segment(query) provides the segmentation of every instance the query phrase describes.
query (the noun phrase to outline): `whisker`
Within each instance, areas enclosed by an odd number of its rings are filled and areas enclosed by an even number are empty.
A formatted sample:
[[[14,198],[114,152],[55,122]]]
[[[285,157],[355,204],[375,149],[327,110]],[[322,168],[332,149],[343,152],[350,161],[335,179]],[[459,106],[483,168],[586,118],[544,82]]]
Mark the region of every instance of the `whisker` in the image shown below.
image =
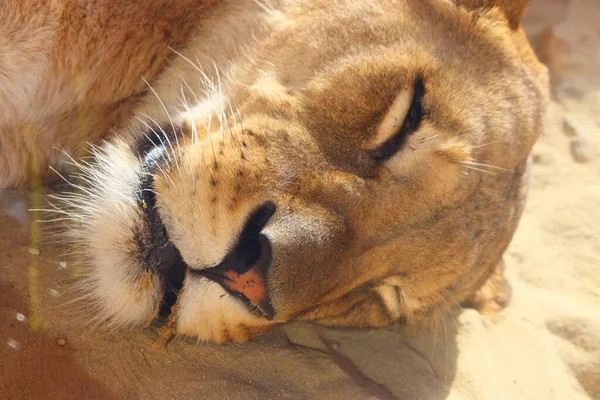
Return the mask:
[[[161,143],[166,149],[170,149],[172,154],[169,156],[169,160],[177,165],[178,165],[177,155],[176,155],[174,150],[173,145],[168,137],[168,136],[164,130],[157,121],[145,114],[141,114],[155,124],[155,125],[160,131],[166,142],[166,144],[162,141],[161,137],[156,130],[155,130],[148,124],[146,124],[157,137]]]
[[[150,89],[153,93],[161,105],[167,116],[170,122],[175,138],[179,153],[180,157],[182,157],[181,150],[181,148],[179,144],[178,135],[176,134],[176,130],[172,119],[170,114],[167,109],[166,106],[162,100],[154,89],[148,82],[145,78],[142,78],[146,84]],[[177,159],[175,159],[176,165],[178,169],[180,171],[180,167],[179,163]],[[167,136],[165,133],[165,137]]]
[[[471,166],[465,163],[461,163],[464,164],[466,168],[474,170],[485,173],[495,176],[496,174],[492,172],[478,168]]]
[[[238,115],[240,122],[240,132],[243,133],[244,131],[243,124],[243,120],[241,112],[239,107],[236,103],[235,108],[236,106],[236,111]]]
[[[448,371],[448,334],[447,327],[444,315],[442,314],[441,313],[442,322],[444,327],[445,343],[445,354],[444,375],[444,384],[447,385],[448,383],[447,375]]]
[[[430,355],[430,359],[432,359],[434,358],[435,350],[437,342],[438,326],[438,312],[434,313],[435,330],[434,334],[432,347]]]
[[[218,92],[217,92],[219,104],[219,115],[220,115],[219,119],[221,123],[220,130],[223,138],[224,135],[224,126],[223,121],[227,122],[227,116],[226,114],[223,100],[224,100],[222,92],[222,83],[219,71],[217,66],[214,62],[212,67],[214,67],[217,80],[217,86]]]
[[[192,117],[191,121],[192,127],[192,143],[194,144],[198,144],[199,142],[199,135],[196,122]],[[188,89],[190,91],[196,102],[196,103],[200,103],[199,99],[186,81],[185,79],[181,78],[183,83]]]
[[[182,76],[181,80],[182,78],[183,85],[184,83],[194,98],[197,103],[200,103],[200,101],[196,94],[195,95],[195,91],[193,91],[185,79]]]
[[[514,172],[514,170],[512,170],[504,168],[491,165],[487,164],[470,161],[466,162],[465,163],[465,164],[479,166],[500,170],[508,172]]]
[[[233,119],[233,127],[235,127],[238,123],[236,116],[236,114],[234,111],[230,101],[227,101],[227,104],[229,108],[229,111]],[[230,135],[232,139],[233,140],[237,140],[237,138],[235,134],[235,130],[234,128],[230,128]]]
[[[167,146],[163,141],[159,134],[147,123],[138,117],[136,116],[137,117],[133,117],[143,124],[155,134],[161,144],[167,150]],[[169,164],[169,161],[172,161],[171,155],[166,150],[165,152],[161,152],[161,155],[166,164]],[[142,130],[142,134],[152,143],[154,143],[152,139],[144,132]],[[165,153],[169,158],[169,160],[168,161],[165,157]],[[151,119],[146,115],[142,114],[143,115],[147,118]],[[155,124],[157,123],[154,120]]]
[[[492,145],[501,142],[499,141],[495,141],[491,142],[475,146],[472,146],[469,148],[473,149],[480,148]]]
[[[271,8],[267,7],[267,5],[263,4],[263,2],[259,0],[253,0],[255,4],[256,4],[262,9],[269,14],[272,15],[274,14],[274,10],[271,6]]]

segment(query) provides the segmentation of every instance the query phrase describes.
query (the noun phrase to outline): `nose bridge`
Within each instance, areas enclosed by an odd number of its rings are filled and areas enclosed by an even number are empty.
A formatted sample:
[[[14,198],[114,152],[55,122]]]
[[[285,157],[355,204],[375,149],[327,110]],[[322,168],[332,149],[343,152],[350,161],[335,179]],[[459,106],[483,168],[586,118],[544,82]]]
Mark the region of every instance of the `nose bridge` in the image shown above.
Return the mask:
[[[265,139],[248,130],[234,129],[212,135],[203,140],[182,148],[180,161],[171,165],[168,179],[161,179],[161,173],[157,174],[157,187],[159,207],[167,219],[169,231],[173,231],[173,240],[187,262],[198,268],[205,268],[219,264],[235,244],[253,212],[267,201],[273,199],[268,197],[266,189],[272,181],[269,176],[270,162],[266,156]],[[174,149],[175,155],[179,149]]]
[[[193,164],[199,165],[199,174],[204,182],[205,192],[211,205],[218,206],[232,212],[249,198],[259,198],[265,178],[264,174],[268,167],[269,162],[264,147],[264,140],[257,140],[256,135],[253,131],[236,127],[209,135],[200,145],[201,159]]]
[[[220,284],[225,290],[248,303],[252,310],[258,310],[260,315],[269,320],[273,319],[275,312],[270,301],[267,280],[268,271],[272,261],[272,250],[271,243],[261,232],[276,210],[276,206],[270,202],[265,202],[252,212],[246,221],[244,227],[238,236],[235,243],[231,248],[228,253],[218,265],[206,269],[198,270],[191,269],[191,273],[202,276]]]

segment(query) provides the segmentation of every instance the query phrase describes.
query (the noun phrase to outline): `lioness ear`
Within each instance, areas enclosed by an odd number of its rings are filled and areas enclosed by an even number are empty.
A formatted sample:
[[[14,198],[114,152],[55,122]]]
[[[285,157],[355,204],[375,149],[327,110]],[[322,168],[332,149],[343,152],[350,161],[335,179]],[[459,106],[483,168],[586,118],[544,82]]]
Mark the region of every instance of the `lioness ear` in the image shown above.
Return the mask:
[[[518,29],[522,18],[527,6],[527,0],[453,0],[458,5],[470,9],[474,9],[498,7],[503,11],[510,25],[511,29]]]

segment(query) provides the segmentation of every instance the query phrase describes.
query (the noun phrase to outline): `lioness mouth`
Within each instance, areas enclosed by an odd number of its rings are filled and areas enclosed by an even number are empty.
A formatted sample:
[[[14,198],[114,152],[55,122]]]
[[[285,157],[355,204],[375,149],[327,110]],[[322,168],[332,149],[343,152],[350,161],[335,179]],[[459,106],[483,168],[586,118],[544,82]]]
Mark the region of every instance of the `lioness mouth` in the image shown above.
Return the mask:
[[[166,151],[164,145],[154,145],[145,149],[142,171],[140,178],[139,205],[143,211],[147,228],[147,237],[140,239],[138,243],[143,265],[152,270],[160,277],[163,291],[163,298],[160,306],[159,317],[166,317],[175,303],[187,273],[202,276],[221,285],[229,294],[243,301],[252,313],[271,321],[276,313],[269,299],[266,275],[272,260],[272,250],[269,240],[260,233],[277,208],[273,203],[266,202],[253,212],[240,235],[237,243],[220,264],[210,268],[200,269],[189,268],[183,260],[179,250],[169,238],[167,231],[156,206],[156,194],[154,184],[154,174],[158,169]]]
[[[253,313],[262,316],[268,320],[272,320],[276,314],[270,300],[267,283],[267,270],[272,264],[272,247],[267,237],[260,233],[276,210],[276,206],[270,202],[265,202],[254,211],[247,220],[244,228],[240,234],[237,242],[220,263],[213,267],[199,270],[191,268],[190,273],[205,277],[220,284],[227,292],[243,301]]]
[[[140,263],[145,269],[155,273],[160,279],[163,295],[158,314],[160,319],[169,315],[172,307],[177,301],[178,294],[182,287],[188,267],[183,260],[178,248],[170,240],[168,234],[156,207],[156,195],[154,187],[154,177],[153,173],[157,166],[155,159],[151,157],[146,157],[144,163],[139,185],[138,204],[144,216],[143,220],[146,225],[137,236],[137,245],[140,255]],[[156,146],[151,152],[159,153],[165,150]]]
[[[201,270],[190,269],[191,273],[200,275],[218,283],[232,295],[243,300],[253,313],[260,315],[269,320],[273,320],[275,312],[270,300],[267,288],[266,273],[266,269],[271,265],[271,247],[267,238],[263,235],[259,235],[255,245],[259,247],[258,258],[252,263],[240,262],[240,251],[235,249],[226,257],[222,263],[214,267]]]

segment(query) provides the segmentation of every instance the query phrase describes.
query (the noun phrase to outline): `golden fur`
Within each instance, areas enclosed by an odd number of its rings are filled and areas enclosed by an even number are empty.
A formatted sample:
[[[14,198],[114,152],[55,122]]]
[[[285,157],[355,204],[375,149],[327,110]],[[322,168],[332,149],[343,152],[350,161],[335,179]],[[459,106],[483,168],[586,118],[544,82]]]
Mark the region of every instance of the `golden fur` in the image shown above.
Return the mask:
[[[151,172],[156,212],[187,271],[171,320],[176,332],[215,341],[244,340],[277,323],[297,319],[337,326],[374,327],[400,320],[411,322],[462,302],[488,310],[504,304],[509,293],[502,277],[502,256],[518,223],[525,201],[528,152],[539,135],[547,100],[547,72],[535,57],[519,24],[526,1],[480,0],[304,0],[248,1],[112,2],[39,1],[37,5],[10,0],[0,7],[0,70],[0,187],[22,186],[36,177],[49,178],[48,164],[62,171],[69,166],[57,162],[64,157],[54,146],[81,157],[84,140],[96,143],[103,136],[111,140],[94,151],[96,162],[79,164],[86,186],[73,183],[78,193],[64,196],[64,207],[56,211],[76,221],[70,235],[90,264],[85,290],[97,306],[97,319],[116,325],[145,324],[154,318],[166,290],[164,273],[154,255],[156,237],[140,182],[149,163],[161,166]],[[276,314],[271,322],[212,280],[190,273],[218,265],[230,254],[250,215],[268,201],[277,211],[261,232],[272,246],[272,260],[266,273],[268,296]],[[420,80],[424,84],[423,117],[417,130],[409,134],[398,152],[380,161],[375,150],[396,134],[406,117]],[[153,133],[162,139],[155,156],[139,154],[139,144]]]

